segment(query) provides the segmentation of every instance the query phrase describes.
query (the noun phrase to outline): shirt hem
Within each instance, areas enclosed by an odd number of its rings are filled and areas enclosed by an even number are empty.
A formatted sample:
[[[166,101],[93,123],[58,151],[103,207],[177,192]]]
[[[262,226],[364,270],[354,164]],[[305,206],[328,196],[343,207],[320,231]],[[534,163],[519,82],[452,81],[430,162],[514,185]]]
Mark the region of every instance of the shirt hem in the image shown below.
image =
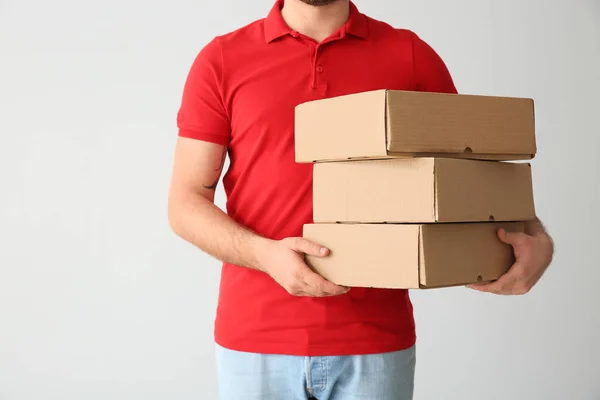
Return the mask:
[[[220,135],[199,132],[191,130],[185,129],[180,129],[177,136],[208,142],[225,146],[229,145],[229,137]]]
[[[404,339],[392,342],[382,343],[372,343],[361,345],[355,344],[333,345],[303,345],[284,343],[246,343],[242,344],[236,343],[229,343],[226,341],[215,339],[216,344],[226,349],[241,352],[261,354],[270,354],[313,357],[326,356],[351,356],[387,353],[405,350],[415,346],[416,342],[416,335]]]

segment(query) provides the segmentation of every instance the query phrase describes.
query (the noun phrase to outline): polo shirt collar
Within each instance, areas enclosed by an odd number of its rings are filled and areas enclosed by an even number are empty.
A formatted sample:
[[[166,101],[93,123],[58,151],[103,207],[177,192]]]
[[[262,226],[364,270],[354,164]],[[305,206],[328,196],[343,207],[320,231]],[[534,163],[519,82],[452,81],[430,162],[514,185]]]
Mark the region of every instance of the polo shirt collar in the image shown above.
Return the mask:
[[[264,21],[264,29],[265,39],[268,44],[275,40],[286,35],[292,34],[292,31],[286,23],[282,16],[281,11],[284,4],[284,0],[277,0],[277,1]],[[348,21],[342,26],[341,30],[342,36],[346,33],[362,39],[367,39],[369,33],[368,22],[365,15],[361,14],[353,2],[350,2],[350,12]]]

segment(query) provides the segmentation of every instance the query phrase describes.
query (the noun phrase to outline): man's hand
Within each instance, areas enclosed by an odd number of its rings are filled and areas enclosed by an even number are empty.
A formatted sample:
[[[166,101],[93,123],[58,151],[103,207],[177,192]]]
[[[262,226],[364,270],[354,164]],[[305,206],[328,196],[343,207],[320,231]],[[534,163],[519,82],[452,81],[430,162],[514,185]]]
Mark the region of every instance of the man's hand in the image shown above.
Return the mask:
[[[349,288],[338,286],[328,281],[308,267],[303,259],[305,254],[321,257],[329,255],[329,250],[324,247],[302,238],[288,238],[278,241],[269,241],[259,250],[258,259],[260,269],[267,273],[278,283],[292,295],[299,296],[322,297],[340,295],[348,292]]]
[[[482,284],[468,285],[469,288],[483,292],[487,292],[502,295],[520,295],[528,293],[540,279],[552,261],[554,245],[551,238],[546,232],[538,220],[527,222],[525,232],[507,232],[501,228],[498,232],[498,236],[500,240],[513,246],[516,261],[508,272],[495,281],[487,284]]]

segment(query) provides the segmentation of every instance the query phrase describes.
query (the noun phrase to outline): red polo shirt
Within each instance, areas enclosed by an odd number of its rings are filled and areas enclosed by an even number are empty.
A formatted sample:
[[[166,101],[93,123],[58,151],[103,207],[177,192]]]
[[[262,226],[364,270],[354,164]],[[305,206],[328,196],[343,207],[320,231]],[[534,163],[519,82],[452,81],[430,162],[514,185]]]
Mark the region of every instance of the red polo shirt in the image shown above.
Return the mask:
[[[223,179],[229,216],[262,236],[274,239],[301,236],[303,224],[312,222],[312,165],[294,163],[294,106],[310,100],[378,89],[418,90],[455,93],[456,89],[444,63],[431,47],[410,31],[397,29],[361,14],[352,3],[349,21],[321,44],[290,29],[281,16],[282,1],[278,1],[266,18],[213,40],[200,52],[189,72],[178,117],[179,136],[227,145],[231,164]],[[362,354],[396,351],[410,347],[416,342],[412,307],[407,291],[354,288],[344,295],[326,298],[293,297],[265,273],[228,264],[223,264],[215,331],[215,341],[223,347],[241,351],[311,356]]]

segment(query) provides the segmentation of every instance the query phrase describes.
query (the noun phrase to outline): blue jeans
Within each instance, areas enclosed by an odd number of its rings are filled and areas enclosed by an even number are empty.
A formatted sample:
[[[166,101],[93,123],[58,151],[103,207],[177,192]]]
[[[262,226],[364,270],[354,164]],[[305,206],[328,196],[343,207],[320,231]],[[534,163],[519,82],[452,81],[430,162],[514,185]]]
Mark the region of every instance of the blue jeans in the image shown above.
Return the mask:
[[[402,351],[370,355],[309,357],[247,353],[229,350],[217,345],[216,351],[220,400],[306,400],[312,398],[320,400],[411,400],[413,396],[415,364],[416,360],[414,347]]]

